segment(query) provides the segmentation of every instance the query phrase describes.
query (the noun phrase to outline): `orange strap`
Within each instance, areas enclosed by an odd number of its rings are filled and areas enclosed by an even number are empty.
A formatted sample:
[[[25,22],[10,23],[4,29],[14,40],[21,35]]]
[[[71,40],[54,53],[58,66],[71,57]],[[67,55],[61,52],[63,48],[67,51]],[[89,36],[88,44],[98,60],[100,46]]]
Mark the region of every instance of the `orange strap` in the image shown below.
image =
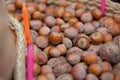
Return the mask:
[[[30,30],[29,17],[27,8],[25,3],[23,3],[22,12],[23,12],[22,15],[23,13],[23,18],[25,29],[26,36],[27,42],[29,45],[31,43]]]

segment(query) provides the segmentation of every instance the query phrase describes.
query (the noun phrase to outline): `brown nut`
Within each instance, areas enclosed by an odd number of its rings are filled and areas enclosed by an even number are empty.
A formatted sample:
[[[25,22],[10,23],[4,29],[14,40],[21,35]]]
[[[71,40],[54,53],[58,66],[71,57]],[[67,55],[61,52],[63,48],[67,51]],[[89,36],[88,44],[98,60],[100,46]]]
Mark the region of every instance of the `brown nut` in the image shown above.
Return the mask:
[[[93,26],[94,24],[95,29],[98,29],[100,26],[100,22],[98,21],[92,21]]]
[[[60,26],[61,30],[62,31],[63,31],[67,28],[71,26],[69,25],[71,24],[65,23]]]
[[[90,44],[89,39],[88,39],[84,37],[81,37],[76,40],[76,45],[80,48],[85,49],[89,48]]]
[[[61,32],[61,30],[59,26],[55,26],[51,28],[51,32]]]
[[[102,11],[101,13],[100,9],[99,9],[95,8],[97,9],[92,10],[92,14],[94,19],[99,20],[102,16]]]
[[[49,41],[53,44],[58,44],[62,42],[62,34],[57,32],[51,32],[49,36]]]
[[[44,48],[43,52],[45,52],[48,57],[50,57],[49,53],[49,49],[53,46],[49,46],[45,48]]]
[[[83,16],[81,15],[85,13],[86,9],[78,9],[79,10],[76,10],[75,15],[77,18],[81,18],[79,17]]]
[[[73,78],[70,74],[64,73],[66,74],[63,74],[59,76],[58,76],[56,80],[73,80]]]
[[[34,69],[33,67],[34,71],[34,76],[38,76],[40,74],[41,70],[40,64],[39,66],[37,63],[34,63]]]
[[[42,21],[38,20],[31,20],[30,23],[32,29],[34,30],[38,30],[42,27],[43,23]]]
[[[112,71],[112,67],[110,63],[106,61],[105,61],[101,63],[102,68],[102,72],[111,72]]]
[[[65,23],[63,19],[59,18],[56,18],[56,25],[60,26]]]
[[[40,76],[36,77],[36,80],[48,80],[46,76],[44,75],[38,75]]]
[[[112,41],[112,35],[108,33],[104,34],[104,41],[105,43],[108,42]]]
[[[99,62],[98,61],[98,56],[93,52],[88,52],[90,51],[86,52],[83,52],[82,55],[82,59],[87,65],[91,65],[91,64]]]
[[[104,44],[99,48],[98,53],[102,59],[107,61],[113,64],[118,63],[120,60],[119,56],[120,58],[120,50],[118,46],[119,45],[114,44],[116,43],[110,42],[108,42]]]
[[[67,56],[67,60],[71,65],[75,65],[79,63],[81,59],[80,53],[78,53],[74,51],[74,52],[69,53]]]
[[[51,48],[47,51],[50,52],[48,54],[52,57],[59,57],[61,54],[59,50],[55,47],[49,47]]]
[[[60,18],[60,16],[61,18],[64,12],[64,7],[57,7],[55,10],[55,16]]]
[[[67,51],[67,49],[65,45],[64,44],[60,44],[55,47],[60,51],[61,55],[65,55]]]
[[[119,34],[120,34],[120,29],[118,24],[116,23],[112,24],[111,24],[108,29],[108,31],[111,35],[115,36]]]
[[[63,16],[64,21],[66,21],[71,20],[69,19],[73,17],[73,14],[69,11],[64,11]]]
[[[55,80],[55,75],[52,73],[46,73],[45,75],[47,78],[47,80]]]
[[[114,16],[114,20],[119,23],[120,21],[120,15],[119,14],[115,14]]]
[[[99,44],[103,42],[104,40],[104,35],[100,32],[94,32],[91,36],[92,43],[95,44]]]
[[[86,12],[82,14],[80,18],[82,22],[91,22],[93,19],[91,12]]]
[[[36,11],[32,14],[32,18],[35,20],[43,19],[42,18],[42,13],[38,11]]]
[[[87,75],[85,79],[86,80],[99,80],[97,76],[93,74],[87,74]]]
[[[102,70],[102,68],[100,64],[92,64],[88,67],[88,71],[93,74],[97,76],[99,76],[101,74]]]
[[[113,40],[114,43],[120,47],[120,36],[115,36]]]
[[[80,33],[84,31],[84,26],[82,22],[76,22],[74,25],[74,26]]]
[[[46,8],[47,8],[46,4],[42,3],[39,3],[37,7],[38,7],[38,11],[43,12],[45,12]]]
[[[120,80],[120,76],[119,75],[115,77],[115,80]]]
[[[112,72],[117,76],[117,75],[120,76],[120,62],[118,63],[117,64],[113,66],[113,68]]]
[[[76,65],[72,68],[71,74],[72,76],[75,80],[81,80],[85,79],[87,73],[85,69],[85,68],[78,64]]]
[[[43,48],[47,47],[49,43],[48,38],[45,36],[38,36],[35,41],[35,43],[36,43],[38,47]]]
[[[74,17],[72,18],[67,22],[72,26],[77,22],[78,22],[78,19]]]
[[[43,26],[39,29],[39,34],[45,36],[49,35],[50,31],[51,31],[50,28],[45,25]]]
[[[67,6],[67,1],[65,0],[59,0],[58,4],[59,3],[58,5],[63,7]]]
[[[39,63],[41,65],[47,63],[48,59],[47,55],[43,52],[42,51],[38,51],[37,53],[39,60],[38,64]]]
[[[84,3],[80,2],[78,2],[75,7],[75,9],[86,9],[86,7]]]
[[[86,71],[88,68],[88,67],[86,63],[85,62],[81,62],[77,64],[80,66],[82,66]]]
[[[69,6],[65,8],[65,12],[69,12],[72,13],[73,16],[75,16],[75,10]]]
[[[15,2],[14,3],[17,9],[21,9],[22,7],[22,5],[24,1],[22,0],[15,0]]]
[[[48,65],[47,65],[43,65],[41,68],[41,74],[53,73],[52,72],[51,66],[50,68]]]
[[[63,64],[68,62],[66,61],[65,57],[56,57],[58,58],[53,58],[49,59],[48,64],[47,62],[48,67],[49,65],[52,69],[59,64]]]
[[[56,20],[53,16],[49,16],[45,18],[45,23],[48,25],[46,26],[52,27],[56,25]]]
[[[73,27],[69,27],[64,30],[64,35],[69,38],[71,39],[75,38],[78,34],[78,30]]]
[[[108,33],[108,29],[105,27],[100,27],[95,31],[101,32],[103,34],[107,34]]]
[[[72,42],[69,38],[65,37],[64,37],[62,41],[62,42],[66,47],[67,48],[71,48],[73,44],[72,43]]]
[[[95,28],[93,24],[91,23],[85,23],[84,26],[84,33],[89,34],[93,33],[94,31],[95,33]]]
[[[103,80],[114,80],[114,74],[110,72],[105,72],[101,74],[100,79]]]
[[[33,44],[38,36],[38,33],[34,30],[30,30],[31,37],[32,39]]]
[[[49,6],[48,6],[45,11],[45,15],[48,16],[54,16],[54,9],[56,8]]]
[[[110,25],[115,23],[115,20],[114,19],[110,17],[111,18],[106,18],[104,21],[105,25],[103,26],[108,27],[110,26]]]

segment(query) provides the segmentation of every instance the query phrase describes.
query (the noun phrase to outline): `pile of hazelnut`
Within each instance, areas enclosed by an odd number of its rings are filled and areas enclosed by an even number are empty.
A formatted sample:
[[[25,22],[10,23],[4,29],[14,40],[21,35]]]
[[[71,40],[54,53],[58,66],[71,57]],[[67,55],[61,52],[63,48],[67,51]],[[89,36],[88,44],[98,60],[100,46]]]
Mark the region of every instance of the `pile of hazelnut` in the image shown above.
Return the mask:
[[[35,80],[120,80],[120,14],[114,14],[114,16],[108,16],[102,17],[102,13],[101,13],[100,9],[88,10],[87,9],[85,5],[87,4],[79,2],[75,4],[70,4],[65,0],[58,0],[58,4],[47,2],[50,0],[29,0],[26,2],[29,13],[30,24],[32,41],[34,44],[34,76]],[[21,10],[23,1],[21,0],[15,0],[14,2],[10,3],[7,4],[7,9],[11,15],[15,18],[20,22],[23,23],[22,11]]]

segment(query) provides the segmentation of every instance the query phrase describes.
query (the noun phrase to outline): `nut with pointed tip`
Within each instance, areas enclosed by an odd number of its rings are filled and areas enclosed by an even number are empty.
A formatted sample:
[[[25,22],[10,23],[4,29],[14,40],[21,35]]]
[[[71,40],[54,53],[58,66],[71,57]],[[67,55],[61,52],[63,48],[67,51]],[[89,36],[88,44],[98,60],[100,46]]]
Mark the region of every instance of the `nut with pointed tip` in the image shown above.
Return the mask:
[[[42,18],[42,13],[38,11],[36,11],[32,14],[32,18],[35,20],[43,19]]]
[[[43,25],[39,30],[39,34],[45,36],[49,35],[50,31],[51,31],[49,27],[45,25]]]
[[[51,67],[50,67],[47,65],[43,65],[41,68],[41,74],[45,74],[44,75],[48,73],[52,73],[52,71]]]
[[[42,3],[39,3],[37,7],[38,7],[38,11],[43,12],[45,12],[46,8],[47,8],[46,4]]]
[[[99,20],[102,16],[102,11],[101,13],[100,9],[99,9],[95,8],[97,9],[92,10],[92,14],[94,19]]]
[[[81,15],[85,13],[86,9],[78,9],[79,10],[76,10],[75,15],[77,18],[81,18],[79,17],[83,16]]]
[[[48,25],[46,26],[52,27],[56,25],[56,20],[53,16],[49,16],[45,18],[45,23]]]
[[[55,16],[60,18],[60,16],[61,18],[64,12],[64,7],[56,7],[55,10]]]
[[[59,46],[58,44],[56,48],[60,51],[61,55],[65,55],[67,50],[66,46],[63,44],[59,44]]]
[[[102,68],[102,72],[111,72],[112,70],[112,66],[109,62],[105,61],[101,63]]]
[[[84,26],[82,22],[76,22],[74,25],[74,26],[80,33],[84,31]]]
[[[113,38],[111,34],[107,33],[105,34],[104,35],[104,41],[105,43],[108,42],[112,41]]]
[[[63,16],[64,21],[69,21],[71,17],[72,19],[73,15],[72,13],[68,11],[64,11]]]
[[[91,22],[93,19],[91,12],[86,12],[82,14],[80,18],[82,22],[86,23],[87,22]]]
[[[84,3],[80,2],[78,2],[75,7],[75,9],[86,9],[86,7]]]
[[[72,18],[67,22],[72,26],[77,22],[78,22],[78,19],[74,17]]]
[[[65,23],[63,19],[59,18],[56,18],[56,25],[60,26]]]
[[[73,44],[71,40],[69,38],[65,37],[64,37],[62,41],[62,42],[66,47],[67,48],[71,48]]]

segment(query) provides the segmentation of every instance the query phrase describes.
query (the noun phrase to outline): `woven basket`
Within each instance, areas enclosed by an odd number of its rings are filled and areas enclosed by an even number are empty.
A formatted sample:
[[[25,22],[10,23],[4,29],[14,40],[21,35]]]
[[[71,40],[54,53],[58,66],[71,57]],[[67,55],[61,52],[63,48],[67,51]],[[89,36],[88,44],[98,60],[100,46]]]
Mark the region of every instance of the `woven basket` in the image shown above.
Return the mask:
[[[26,41],[25,37],[24,30],[23,26],[16,20],[11,17],[11,29],[15,30],[17,37],[17,57],[15,69],[14,75],[15,73],[14,78],[14,80],[26,80],[26,71],[25,67],[26,68],[25,66],[26,62],[25,64],[26,50],[27,46],[26,45]],[[91,9],[89,10],[96,8],[100,8],[101,2],[101,0],[66,0],[68,5],[74,5],[78,2],[85,2],[88,9]],[[112,2],[111,0],[106,0],[106,13],[104,13],[108,16],[113,16],[113,14],[120,14],[120,7],[119,3]],[[59,2],[59,0],[48,0],[49,3],[54,3],[58,4]],[[8,0],[9,2],[14,0]]]

